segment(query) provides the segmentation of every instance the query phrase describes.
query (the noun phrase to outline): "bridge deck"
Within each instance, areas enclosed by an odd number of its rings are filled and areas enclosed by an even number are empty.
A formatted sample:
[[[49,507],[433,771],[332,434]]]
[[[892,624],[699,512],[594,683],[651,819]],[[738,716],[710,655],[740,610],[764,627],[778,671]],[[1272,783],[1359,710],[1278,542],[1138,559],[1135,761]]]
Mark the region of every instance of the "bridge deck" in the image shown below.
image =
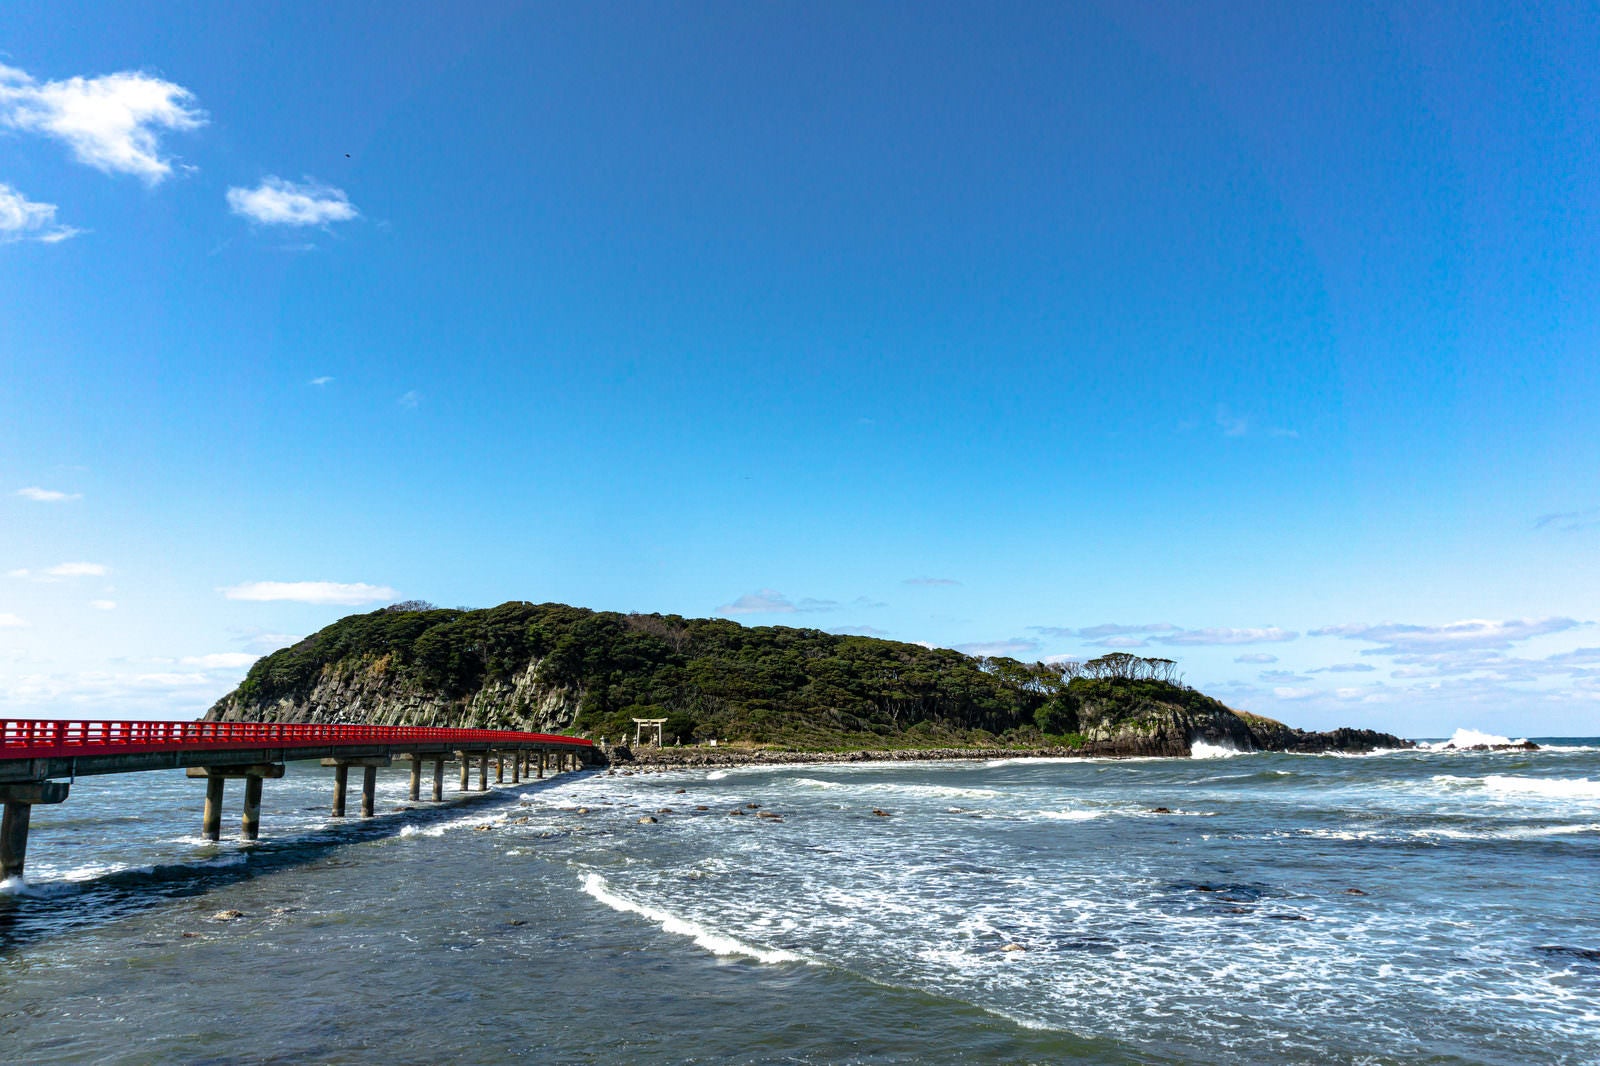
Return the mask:
[[[319,759],[523,750],[586,751],[593,748],[592,741],[564,735],[495,730],[285,723],[0,720],[0,782],[25,781],[149,770]]]

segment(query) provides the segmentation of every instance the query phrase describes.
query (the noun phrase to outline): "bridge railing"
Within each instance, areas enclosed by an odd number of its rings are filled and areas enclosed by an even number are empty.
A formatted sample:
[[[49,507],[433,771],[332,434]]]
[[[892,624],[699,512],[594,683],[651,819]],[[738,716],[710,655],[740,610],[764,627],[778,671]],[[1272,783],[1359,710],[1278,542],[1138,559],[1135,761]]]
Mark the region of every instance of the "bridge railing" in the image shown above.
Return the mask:
[[[0,759],[68,757],[139,752],[388,745],[496,744],[510,747],[521,745],[592,747],[592,741],[563,735],[495,730],[389,726],[191,721],[181,722],[0,719]]]

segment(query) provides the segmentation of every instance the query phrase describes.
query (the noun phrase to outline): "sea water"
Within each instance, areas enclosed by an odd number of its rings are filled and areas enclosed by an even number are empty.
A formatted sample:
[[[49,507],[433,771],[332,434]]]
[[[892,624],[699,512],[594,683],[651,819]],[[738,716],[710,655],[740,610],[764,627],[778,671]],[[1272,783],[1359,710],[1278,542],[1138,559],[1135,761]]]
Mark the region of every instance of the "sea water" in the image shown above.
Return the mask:
[[[378,818],[330,820],[331,771],[302,763],[266,786],[260,843],[199,839],[202,787],[176,772],[79,779],[65,805],[35,808],[26,885],[9,884],[0,898],[0,1044],[5,1062],[775,1062],[1600,1063],[1600,740],[1554,740],[1537,752],[1418,750],[1348,758],[1203,750],[1199,759],[1009,760],[759,767],[628,775],[570,774],[406,810],[404,770],[380,771]],[[239,782],[230,782],[227,821],[236,823]]]

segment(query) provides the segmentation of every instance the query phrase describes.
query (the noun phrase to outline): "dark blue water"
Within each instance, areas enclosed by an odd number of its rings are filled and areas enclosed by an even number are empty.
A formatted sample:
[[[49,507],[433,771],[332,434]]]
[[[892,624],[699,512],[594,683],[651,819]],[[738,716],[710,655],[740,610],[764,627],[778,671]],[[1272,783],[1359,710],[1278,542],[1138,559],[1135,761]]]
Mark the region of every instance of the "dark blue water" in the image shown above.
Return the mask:
[[[174,773],[82,780],[61,808],[36,808],[29,885],[0,900],[0,1033],[7,1061],[540,1062],[1600,1062],[1600,741],[1565,741],[1536,753],[1403,752],[1356,758],[1274,755],[1131,761],[1069,760],[810,766],[624,776],[582,774],[404,813],[404,772],[380,778],[380,819],[337,824],[325,818],[331,772],[304,765],[268,785],[260,845],[198,840],[201,786]]]

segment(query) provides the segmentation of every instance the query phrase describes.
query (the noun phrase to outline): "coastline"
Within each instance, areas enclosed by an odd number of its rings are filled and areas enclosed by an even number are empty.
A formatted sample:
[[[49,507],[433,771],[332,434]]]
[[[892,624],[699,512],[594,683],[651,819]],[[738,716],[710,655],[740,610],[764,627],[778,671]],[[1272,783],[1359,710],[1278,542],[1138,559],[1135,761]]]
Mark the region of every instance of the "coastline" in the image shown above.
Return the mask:
[[[868,749],[844,751],[813,751],[780,749],[677,747],[647,747],[635,750],[620,746],[611,748],[608,754],[610,770],[621,773],[694,768],[720,768],[756,765],[831,764],[878,762],[975,761],[995,759],[1089,759],[1150,757],[1078,750],[1064,747]]]

